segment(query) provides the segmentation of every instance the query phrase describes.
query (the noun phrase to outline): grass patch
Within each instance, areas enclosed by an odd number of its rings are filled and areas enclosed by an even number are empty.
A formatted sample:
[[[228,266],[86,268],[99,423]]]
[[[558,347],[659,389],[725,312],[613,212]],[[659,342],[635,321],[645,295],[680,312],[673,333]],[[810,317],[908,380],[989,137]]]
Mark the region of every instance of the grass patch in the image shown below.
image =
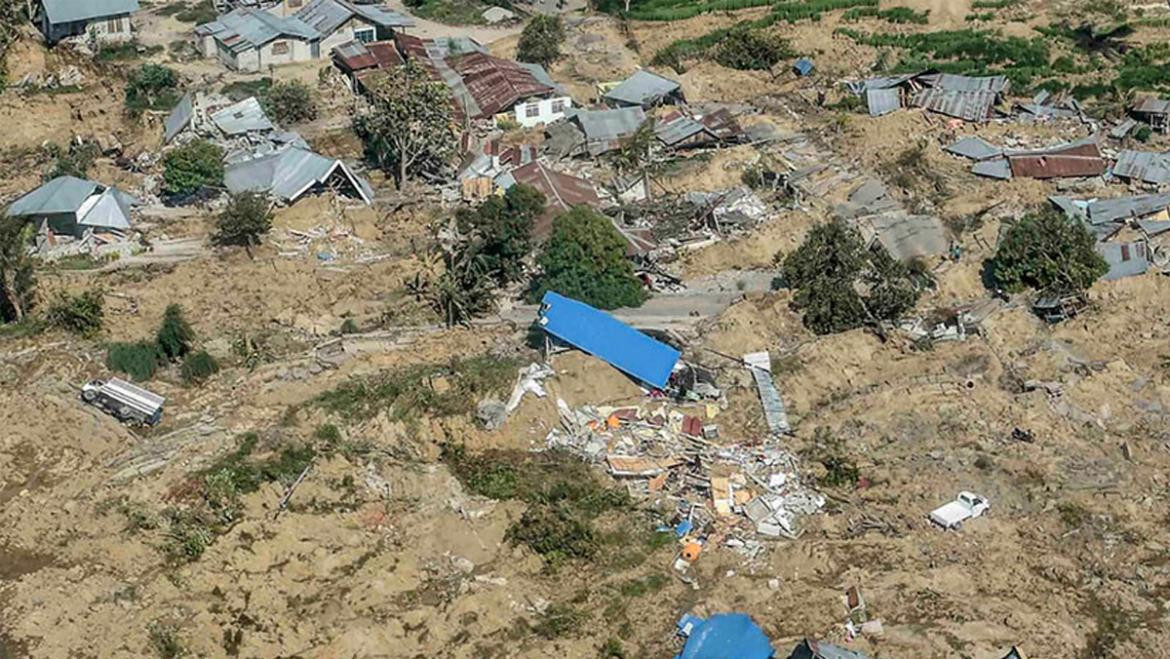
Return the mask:
[[[410,420],[420,416],[445,417],[469,414],[474,411],[478,401],[486,395],[502,391],[510,386],[515,377],[517,361],[485,355],[439,364],[417,365],[383,373],[370,377],[350,380],[316,398],[315,405],[352,422],[369,419],[383,412],[398,420]]]
[[[94,55],[94,60],[101,62],[128,61],[148,57],[163,51],[165,47],[159,46],[145,46],[134,40],[124,42],[107,44],[101,46],[100,50]]]
[[[618,586],[618,592],[624,597],[628,599],[637,598],[660,591],[668,582],[668,578],[660,574],[653,574],[641,579],[634,579],[624,582]]]
[[[189,385],[202,383],[219,371],[220,367],[215,358],[203,349],[189,354],[185,356],[180,368],[180,373],[184,383]]]
[[[846,11],[842,16],[843,20],[854,21],[864,18],[877,18],[895,24],[911,24],[926,25],[929,21],[929,10],[920,12],[906,7],[894,7],[882,10],[875,7],[857,7]]]
[[[143,381],[150,380],[155,374],[160,364],[163,360],[157,345],[151,341],[138,341],[136,342],[118,342],[110,344],[107,348],[106,366],[109,370],[129,375],[134,381]]]
[[[544,613],[532,628],[533,632],[546,639],[553,639],[563,637],[580,631],[584,624],[588,619],[588,615],[585,611],[568,604],[556,604],[548,607]]]
[[[233,101],[240,101],[253,96],[259,99],[265,96],[267,92],[274,82],[271,78],[264,77],[258,79],[233,82],[223,86],[221,92],[226,96]]]
[[[479,25],[485,22],[481,14],[488,5],[472,0],[427,0],[419,6],[412,8],[412,13],[422,18],[450,25]]]
[[[188,655],[179,638],[178,628],[175,624],[156,621],[150,624],[147,629],[152,648],[161,659],[175,659]]]

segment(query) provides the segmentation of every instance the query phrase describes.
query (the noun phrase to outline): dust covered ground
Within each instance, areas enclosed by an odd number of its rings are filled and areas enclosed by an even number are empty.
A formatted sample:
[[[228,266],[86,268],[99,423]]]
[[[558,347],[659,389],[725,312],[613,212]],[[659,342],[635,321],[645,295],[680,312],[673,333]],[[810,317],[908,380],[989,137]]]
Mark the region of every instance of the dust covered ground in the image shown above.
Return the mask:
[[[673,623],[685,612],[747,611],[765,629],[782,657],[804,636],[845,642],[843,590],[857,585],[885,632],[847,643],[873,657],[998,659],[1014,644],[1034,658],[1169,657],[1170,533],[1167,529],[1170,280],[1155,274],[1093,286],[1089,311],[1072,321],[1048,327],[1030,313],[1026,297],[998,305],[977,337],[926,348],[860,331],[819,338],[804,329],[786,290],[748,295],[700,326],[684,357],[714,368],[729,403],[717,418],[722,442],[753,441],[766,430],[748,373],[716,356],[769,349],[777,360],[777,382],[796,428],[787,448],[807,456],[826,435],[837,439],[864,479],[856,490],[824,488],[830,502],[797,540],[776,542],[755,562],[722,548],[708,548],[694,565],[695,588],[679,580],[670,566],[679,547],[652,533],[661,518],[652,500],[600,510],[592,520],[589,556],[547,559],[514,537],[545,504],[522,488],[528,473],[606,491],[619,485],[578,463],[533,454],[560,420],[555,406],[643,404],[643,392],[609,366],[579,352],[555,356],[546,398],[527,397],[501,428],[488,432],[474,417],[478,397],[508,393],[518,367],[540,359],[524,327],[496,320],[449,330],[405,283],[435,267],[427,252],[438,211],[427,202],[351,207],[321,196],[278,211],[270,241],[252,254],[207,247],[191,260],[107,271],[46,268],[38,273],[42,297],[97,287],[107,302],[101,334],[83,339],[57,331],[0,337],[0,533],[0,657],[234,656],[245,657],[668,657],[678,650]],[[961,135],[1053,142],[1084,135],[1076,123],[953,125],[912,109],[875,119],[818,104],[817,92],[836,93],[838,78],[863,75],[879,53],[833,34],[842,21],[833,13],[782,28],[795,48],[819,54],[813,80],[697,64],[679,77],[691,102],[751,103],[761,110],[742,119],[808,138],[836,167],[883,179],[901,202],[941,216],[964,249],[959,263],[930,263],[939,285],[919,302],[922,311],[987,300],[980,273],[1006,218],[1044,202],[1056,183],[978,180],[938,147]],[[39,147],[77,135],[116,136],[129,155],[158,147],[159,117],[122,117],[120,69],[78,64],[87,75],[80,91],[2,94],[5,200],[36,185],[47,163]],[[172,366],[148,385],[168,399],[164,421],[152,429],[128,428],[78,400],[78,385],[105,374],[105,344],[150,338],[168,304],[181,303],[199,341],[224,367],[203,386],[186,386]],[[667,43],[762,14],[751,10],[668,23],[619,23],[598,15],[570,17],[567,56],[552,71],[582,101],[593,97],[596,83],[626,76]],[[773,213],[761,226],[682,256],[672,267],[685,278],[774,265],[848,192],[846,182],[820,199]],[[747,145],[689,157],[658,177],[667,191],[714,190],[735,185],[760,153]],[[330,154],[357,155],[344,104],[326,86],[327,116],[303,129],[311,143]],[[933,528],[925,515],[962,489],[988,496],[992,512],[952,533]],[[149,226],[150,238],[207,237],[214,210],[200,206]],[[64,55],[22,42],[9,77],[75,64]],[[969,4],[924,0],[909,5],[930,11],[930,24],[891,31],[960,27]],[[1069,10],[1053,3],[1029,3],[1028,19],[995,24],[1011,34]],[[146,178],[101,158],[90,175],[132,189]],[[372,389],[404,392],[408,414],[356,404]],[[190,61],[176,65],[192,80],[214,80],[213,66]],[[311,466],[283,510],[280,505],[309,448]],[[227,473],[239,487],[229,493],[208,490],[208,476]],[[183,31],[173,18],[156,17],[164,39]],[[303,67],[276,74],[316,81],[315,70]],[[465,461],[451,447],[498,461]],[[377,180],[379,197],[398,196],[392,185]],[[493,45],[494,52],[513,53],[513,38]],[[1161,28],[1141,29],[1135,39],[1158,38]],[[810,478],[825,470],[806,459]],[[192,510],[211,514],[194,527]]]

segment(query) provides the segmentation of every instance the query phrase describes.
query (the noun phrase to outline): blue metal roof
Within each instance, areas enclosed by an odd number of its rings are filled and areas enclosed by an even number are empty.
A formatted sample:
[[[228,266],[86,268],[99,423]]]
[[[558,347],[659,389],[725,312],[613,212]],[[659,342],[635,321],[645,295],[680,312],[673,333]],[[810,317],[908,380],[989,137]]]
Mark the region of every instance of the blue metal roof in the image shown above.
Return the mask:
[[[686,644],[676,659],[771,659],[775,654],[768,638],[746,613],[724,613],[714,615],[706,620],[693,625]]]
[[[808,77],[814,69],[814,64],[811,60],[804,58],[800,58],[794,63],[793,70],[799,75]]]
[[[642,333],[608,314],[579,301],[549,291],[543,297],[538,323],[549,334],[579,349],[602,359],[624,373],[657,388],[664,388],[680,355],[679,351]]]

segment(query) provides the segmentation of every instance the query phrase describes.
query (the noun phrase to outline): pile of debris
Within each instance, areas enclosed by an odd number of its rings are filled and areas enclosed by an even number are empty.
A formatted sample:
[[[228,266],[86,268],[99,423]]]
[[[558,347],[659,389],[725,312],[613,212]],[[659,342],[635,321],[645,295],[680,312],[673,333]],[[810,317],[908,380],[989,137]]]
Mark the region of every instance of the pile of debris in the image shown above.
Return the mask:
[[[979,176],[1005,180],[1020,178],[1050,179],[1057,178],[1084,178],[1102,176],[1109,170],[1108,163],[1102,153],[1098,136],[1092,135],[1081,140],[1035,149],[1007,149],[995,146],[979,137],[965,137],[943,148],[946,152],[975,161],[970,171]]]
[[[1153,263],[1163,274],[1170,273],[1170,194],[1151,194],[1107,199],[1077,200],[1062,196],[1051,196],[1050,202],[1069,217],[1082,221],[1097,238],[1096,249],[1107,262],[1110,268],[1103,278],[1109,280],[1144,274]]]

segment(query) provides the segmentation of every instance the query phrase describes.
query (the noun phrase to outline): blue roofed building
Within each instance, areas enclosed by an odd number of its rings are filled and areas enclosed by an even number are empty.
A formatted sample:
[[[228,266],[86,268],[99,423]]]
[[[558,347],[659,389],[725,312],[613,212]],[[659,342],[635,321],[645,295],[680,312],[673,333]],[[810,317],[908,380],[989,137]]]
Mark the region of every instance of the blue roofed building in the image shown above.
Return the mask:
[[[130,40],[133,36],[131,15],[140,9],[138,0],[40,0],[36,21],[47,42],[52,45],[64,38],[86,34],[98,42],[114,42]]]
[[[670,376],[681,355],[678,350],[649,336],[618,320],[611,315],[584,303],[550,291],[543,296],[537,324],[546,332],[559,341],[602,359],[627,375],[653,388],[662,389],[667,385]]]

